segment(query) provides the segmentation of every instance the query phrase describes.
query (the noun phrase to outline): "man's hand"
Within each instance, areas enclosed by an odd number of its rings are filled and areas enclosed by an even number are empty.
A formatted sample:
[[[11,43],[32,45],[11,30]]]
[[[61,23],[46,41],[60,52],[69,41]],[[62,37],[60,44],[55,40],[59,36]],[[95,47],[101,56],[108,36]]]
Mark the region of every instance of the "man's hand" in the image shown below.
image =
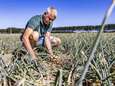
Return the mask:
[[[31,60],[31,64],[33,64],[33,65],[37,66],[38,62],[37,64],[37,59],[33,59]]]
[[[46,74],[46,69],[39,63],[37,59],[35,59],[33,60],[32,58],[31,63],[34,67],[37,72],[41,73]]]
[[[32,55],[32,60],[37,60],[37,56],[36,58],[35,54]]]

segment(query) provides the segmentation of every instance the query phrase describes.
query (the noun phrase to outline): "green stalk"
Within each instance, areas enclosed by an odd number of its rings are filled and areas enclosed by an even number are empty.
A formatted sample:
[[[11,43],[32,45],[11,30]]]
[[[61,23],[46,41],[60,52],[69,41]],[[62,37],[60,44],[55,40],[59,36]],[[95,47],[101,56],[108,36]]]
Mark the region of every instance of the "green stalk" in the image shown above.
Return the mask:
[[[63,70],[62,69],[58,70],[60,71],[59,82],[59,86],[62,86],[62,84],[63,78],[62,80],[63,74]]]
[[[115,5],[115,1],[113,1],[113,2],[110,6],[105,15],[101,25],[101,28],[98,34],[97,35],[96,39],[93,44],[94,44],[92,50],[92,51],[88,60],[84,68],[84,70],[79,81],[76,83],[76,86],[82,86],[82,82],[85,77],[89,67],[91,61],[94,57],[94,54],[96,50],[100,40],[101,35],[104,29],[106,23],[109,17],[112,12],[113,9]]]

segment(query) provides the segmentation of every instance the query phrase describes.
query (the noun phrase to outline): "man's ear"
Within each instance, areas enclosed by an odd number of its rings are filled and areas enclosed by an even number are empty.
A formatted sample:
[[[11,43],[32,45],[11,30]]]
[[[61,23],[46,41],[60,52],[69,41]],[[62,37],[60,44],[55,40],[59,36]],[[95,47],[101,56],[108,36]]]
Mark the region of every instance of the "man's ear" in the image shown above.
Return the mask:
[[[44,15],[47,15],[48,13],[49,12],[44,12]]]

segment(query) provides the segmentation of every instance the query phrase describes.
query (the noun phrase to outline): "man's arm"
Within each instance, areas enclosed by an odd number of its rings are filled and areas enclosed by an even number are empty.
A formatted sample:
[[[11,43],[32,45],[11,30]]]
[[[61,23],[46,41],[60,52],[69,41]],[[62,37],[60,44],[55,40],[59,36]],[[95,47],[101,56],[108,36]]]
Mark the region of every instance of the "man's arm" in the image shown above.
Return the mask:
[[[45,37],[45,47],[47,48],[48,52],[52,57],[53,55],[53,53],[51,43],[50,38],[51,32],[46,32]]]
[[[28,27],[25,31],[23,35],[22,40],[24,44],[25,47],[32,57],[34,59],[36,59],[36,57],[31,45],[30,42],[29,38],[33,31],[33,29]]]

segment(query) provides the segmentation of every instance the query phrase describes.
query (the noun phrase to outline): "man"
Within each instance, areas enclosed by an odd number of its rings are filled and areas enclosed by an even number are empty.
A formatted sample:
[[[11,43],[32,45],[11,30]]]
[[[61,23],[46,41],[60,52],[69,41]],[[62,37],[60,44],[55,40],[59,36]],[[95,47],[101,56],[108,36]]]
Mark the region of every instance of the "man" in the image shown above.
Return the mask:
[[[114,4],[115,4],[115,0],[112,0]]]
[[[55,37],[51,36],[51,34],[53,22],[56,19],[57,15],[57,10],[53,7],[48,7],[46,11],[41,15],[37,15],[33,17],[28,21],[24,32],[22,37],[22,41],[24,46],[30,54],[31,55],[33,60],[37,59],[37,58],[34,52],[33,48],[36,46],[38,45],[36,44],[42,44],[42,46],[46,48],[48,52],[51,59],[55,58],[55,54],[54,56],[52,49],[52,43],[54,47],[55,46],[59,46],[61,43],[61,42],[60,38]]]

